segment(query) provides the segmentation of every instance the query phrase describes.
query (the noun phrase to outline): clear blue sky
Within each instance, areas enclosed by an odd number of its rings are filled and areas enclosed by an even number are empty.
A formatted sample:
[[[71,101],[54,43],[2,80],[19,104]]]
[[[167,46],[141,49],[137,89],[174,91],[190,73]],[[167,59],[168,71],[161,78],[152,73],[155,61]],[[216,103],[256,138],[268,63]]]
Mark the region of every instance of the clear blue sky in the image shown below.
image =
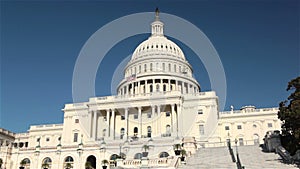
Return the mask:
[[[61,110],[65,103],[72,103],[72,76],[75,62],[82,47],[89,37],[100,28],[114,19],[130,14],[142,12],[153,12],[157,6],[162,12],[172,14],[188,20],[202,30],[211,41],[219,54],[225,70],[227,83],[227,100],[225,109],[229,109],[231,104],[237,109],[245,105],[254,105],[258,107],[277,107],[279,102],[287,98],[289,92],[285,91],[288,81],[300,75],[300,3],[296,1],[271,1],[267,0],[253,2],[247,1],[143,1],[143,3],[136,1],[116,2],[98,1],[94,2],[72,1],[61,2],[57,1],[29,2],[1,1],[1,45],[1,107],[0,126],[15,132],[25,132],[32,124],[57,123],[63,123],[63,114]],[[148,35],[144,34],[125,39],[114,47],[105,57],[98,70],[96,82],[96,92],[98,96],[110,95],[111,80],[114,70],[121,61],[130,54],[140,42],[146,39]],[[203,91],[210,91],[210,84],[208,75],[201,62],[188,47],[180,43],[189,61],[193,66],[195,75],[201,86]]]

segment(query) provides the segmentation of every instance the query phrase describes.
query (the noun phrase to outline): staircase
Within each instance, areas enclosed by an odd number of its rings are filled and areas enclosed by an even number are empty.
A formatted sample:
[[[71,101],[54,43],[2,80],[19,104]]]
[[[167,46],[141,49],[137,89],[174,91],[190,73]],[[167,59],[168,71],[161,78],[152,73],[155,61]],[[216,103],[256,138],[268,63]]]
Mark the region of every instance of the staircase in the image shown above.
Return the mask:
[[[181,169],[237,169],[236,163],[233,163],[227,147],[219,147],[217,148],[204,148],[197,150],[196,154],[192,155],[191,157],[187,159],[186,164],[182,164],[178,167]],[[279,155],[274,153],[266,153],[262,152],[260,147],[256,146],[239,146],[238,149],[239,155],[241,162],[242,166],[246,169],[295,169],[299,168],[295,165],[290,165],[282,163]],[[236,155],[235,147],[233,145],[234,154]]]

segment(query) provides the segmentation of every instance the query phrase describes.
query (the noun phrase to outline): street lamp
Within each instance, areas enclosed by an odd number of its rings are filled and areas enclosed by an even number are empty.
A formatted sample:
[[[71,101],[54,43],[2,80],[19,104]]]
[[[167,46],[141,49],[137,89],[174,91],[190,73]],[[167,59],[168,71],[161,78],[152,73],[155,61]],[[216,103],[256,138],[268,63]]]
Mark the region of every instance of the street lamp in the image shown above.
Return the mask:
[[[238,155],[238,151],[237,144],[238,140],[236,138],[235,140],[236,152],[237,156]]]

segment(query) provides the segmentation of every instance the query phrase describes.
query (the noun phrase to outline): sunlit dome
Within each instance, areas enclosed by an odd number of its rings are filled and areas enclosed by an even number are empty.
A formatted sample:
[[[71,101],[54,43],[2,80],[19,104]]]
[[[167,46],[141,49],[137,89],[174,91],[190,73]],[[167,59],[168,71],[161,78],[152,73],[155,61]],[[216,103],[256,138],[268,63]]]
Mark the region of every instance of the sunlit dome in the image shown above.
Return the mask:
[[[154,55],[163,57],[163,56],[175,58],[182,60],[185,60],[185,57],[181,49],[175,43],[168,39],[164,35],[164,27],[163,29],[164,24],[159,20],[159,13],[160,12],[156,11],[155,21],[151,24],[151,33],[152,35],[146,40],[139,45],[135,50],[132,56],[131,62],[132,61],[134,61],[138,59],[142,59]]]

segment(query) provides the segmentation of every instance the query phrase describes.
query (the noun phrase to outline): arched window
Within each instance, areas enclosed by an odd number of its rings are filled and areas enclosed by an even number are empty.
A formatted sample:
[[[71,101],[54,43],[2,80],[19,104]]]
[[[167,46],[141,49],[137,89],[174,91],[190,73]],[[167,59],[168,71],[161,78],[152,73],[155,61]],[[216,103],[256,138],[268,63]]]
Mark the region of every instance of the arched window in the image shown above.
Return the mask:
[[[159,158],[166,158],[170,155],[166,152],[163,152],[159,154]]]
[[[42,166],[40,167],[45,168],[51,169],[52,161],[49,157],[45,157],[47,158],[44,158],[42,162]]]
[[[153,87],[154,86],[150,85],[150,92],[153,92]]]
[[[150,63],[150,71],[152,71],[153,65],[154,64]]]
[[[136,127],[134,127],[134,135],[138,134],[138,128]]]
[[[171,133],[171,130],[170,125],[166,125],[166,133],[169,134]]]
[[[73,168],[74,161],[72,157],[71,156],[67,156],[64,161],[64,167],[67,168]]]
[[[171,72],[171,64],[168,65],[169,72]]]
[[[120,133],[120,139],[123,139],[125,133],[125,129],[123,128],[121,128]]]
[[[147,66],[148,65],[144,64],[144,72],[147,72]]]
[[[141,159],[142,158],[142,154],[141,153],[137,153],[134,155],[134,159]]]
[[[31,163],[29,159],[27,158],[24,159],[19,163],[22,164],[25,169],[30,169],[30,163]]]
[[[151,131],[151,126],[148,126],[147,129],[147,137],[151,137],[152,129]]]

